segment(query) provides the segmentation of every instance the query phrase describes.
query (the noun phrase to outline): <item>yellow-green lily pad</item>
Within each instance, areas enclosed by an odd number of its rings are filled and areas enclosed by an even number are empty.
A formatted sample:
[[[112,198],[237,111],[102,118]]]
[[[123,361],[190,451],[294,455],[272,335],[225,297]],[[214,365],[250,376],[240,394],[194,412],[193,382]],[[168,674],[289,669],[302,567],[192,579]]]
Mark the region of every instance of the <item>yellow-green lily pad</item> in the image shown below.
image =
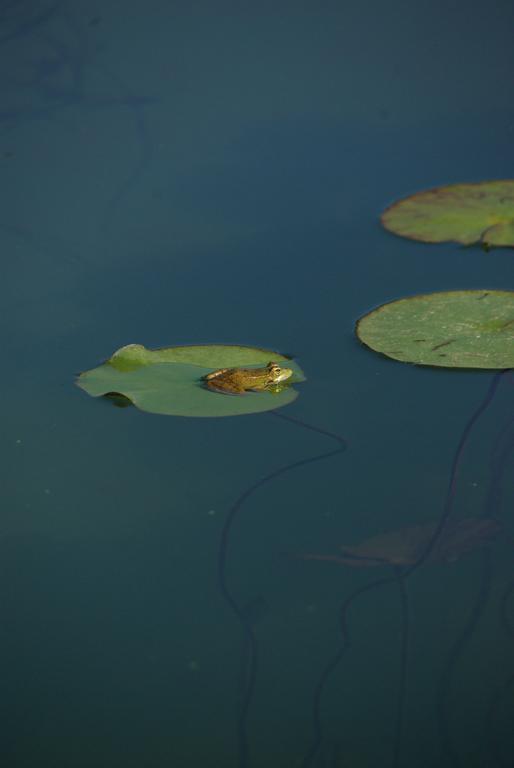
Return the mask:
[[[457,184],[440,187],[420,192],[396,202],[386,209],[381,217],[382,225],[391,232],[404,237],[425,242],[455,241],[467,245],[480,242],[485,246],[514,246],[514,180],[497,180],[475,183]]]
[[[119,349],[101,366],[80,374],[76,384],[94,397],[116,393],[129,399],[138,409],[157,414],[198,417],[214,417],[240,415],[276,409],[293,401],[299,393],[291,386],[286,386],[278,392],[250,392],[243,395],[227,395],[207,390],[202,381],[202,376],[216,369],[227,367],[261,367],[272,361],[286,365],[294,371],[290,383],[304,381],[305,377],[300,367],[289,357],[270,350],[232,345],[205,345],[172,347],[154,350],[150,350],[139,344],[131,344]]]
[[[394,301],[378,307],[360,319],[356,327],[356,334],[361,342],[375,351],[399,361],[423,365],[457,368],[491,369],[495,370],[514,368],[514,292],[491,290],[463,290],[418,295]]]

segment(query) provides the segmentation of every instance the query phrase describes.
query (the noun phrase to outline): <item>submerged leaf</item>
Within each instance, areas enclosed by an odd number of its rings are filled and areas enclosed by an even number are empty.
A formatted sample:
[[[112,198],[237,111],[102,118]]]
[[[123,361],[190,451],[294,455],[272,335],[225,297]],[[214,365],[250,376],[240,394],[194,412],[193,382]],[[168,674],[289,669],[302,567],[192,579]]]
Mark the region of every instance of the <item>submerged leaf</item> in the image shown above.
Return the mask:
[[[501,180],[476,183],[450,185],[420,192],[396,202],[386,209],[380,218],[384,227],[395,234],[412,239],[428,242],[456,241],[463,244],[472,244],[480,241],[486,246],[514,246],[514,180]]]
[[[186,346],[149,350],[140,345],[132,344],[119,349],[103,365],[81,374],[77,380],[77,385],[93,396],[111,395],[115,393],[128,399],[141,410],[158,414],[200,417],[214,417],[247,414],[275,409],[291,402],[298,396],[297,392],[291,385],[278,392],[252,392],[239,396],[219,394],[208,390],[202,382],[202,377],[214,369],[228,367],[261,367],[271,361],[287,363],[287,367],[294,369],[291,383],[304,381],[305,377],[299,366],[287,357],[272,351],[257,348],[227,345]]]
[[[358,544],[350,546],[342,545],[340,549],[343,555],[334,555],[310,554],[300,555],[300,559],[315,560],[323,560],[353,567],[376,567],[382,565],[404,566],[413,565],[423,555],[437,528],[437,523],[428,523],[400,529],[371,537]],[[497,537],[503,529],[497,520],[486,518],[466,518],[461,520],[447,523],[432,548],[427,558],[427,562],[453,562],[466,553],[486,545]]]
[[[414,296],[385,304],[372,311],[359,320],[356,327],[356,333],[361,342],[374,350],[398,361],[433,366],[458,368],[505,369],[514,367],[514,291],[469,290],[441,292]]]

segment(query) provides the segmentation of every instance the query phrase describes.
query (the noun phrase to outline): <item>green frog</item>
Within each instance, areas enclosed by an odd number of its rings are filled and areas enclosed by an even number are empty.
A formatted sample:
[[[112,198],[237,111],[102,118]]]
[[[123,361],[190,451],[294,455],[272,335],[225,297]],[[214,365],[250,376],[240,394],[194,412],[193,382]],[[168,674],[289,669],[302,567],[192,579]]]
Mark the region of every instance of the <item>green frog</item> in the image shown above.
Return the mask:
[[[281,367],[276,362],[270,361],[265,368],[225,368],[214,371],[202,377],[208,388],[217,392],[228,394],[243,394],[248,391],[280,391],[280,384],[291,377],[293,373],[292,369]]]

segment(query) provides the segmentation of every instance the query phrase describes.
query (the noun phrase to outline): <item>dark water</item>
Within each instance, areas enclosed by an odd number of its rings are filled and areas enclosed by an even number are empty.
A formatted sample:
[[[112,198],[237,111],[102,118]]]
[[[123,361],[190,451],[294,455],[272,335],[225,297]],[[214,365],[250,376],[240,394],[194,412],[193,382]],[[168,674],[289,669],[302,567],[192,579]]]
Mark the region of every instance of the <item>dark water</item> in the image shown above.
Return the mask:
[[[402,583],[388,567],[354,569],[291,558],[290,553],[337,553],[337,545],[440,517],[461,432],[487,393],[493,374],[426,370],[389,362],[360,348],[353,338],[353,322],[374,305],[408,294],[458,288],[512,288],[513,251],[420,245],[389,236],[377,225],[379,212],[394,199],[433,185],[513,176],[513,3],[423,2],[304,3],[68,2],[5,0],[0,4],[1,338],[3,357],[1,589],[1,760],[7,767],[200,766],[204,768],[481,767],[513,766],[514,654],[513,536],[514,380],[504,375],[492,403],[474,427],[462,454],[453,511],[457,517],[495,514],[505,525],[498,540],[449,564],[426,564]],[[238,495],[269,472],[338,447],[331,438],[267,414],[219,420],[162,418],[94,401],[73,386],[73,377],[131,341],[151,347],[206,342],[253,344],[294,353],[307,374],[299,399],[283,413],[345,437],[347,451],[284,473],[251,494],[235,517],[228,542],[226,578],[244,625],[220,593],[217,566],[223,523]],[[321,674],[342,647],[339,608],[356,590],[384,576],[393,580],[356,598],[346,613],[349,643],[315,703]],[[240,712],[256,651],[255,683],[244,719]]]

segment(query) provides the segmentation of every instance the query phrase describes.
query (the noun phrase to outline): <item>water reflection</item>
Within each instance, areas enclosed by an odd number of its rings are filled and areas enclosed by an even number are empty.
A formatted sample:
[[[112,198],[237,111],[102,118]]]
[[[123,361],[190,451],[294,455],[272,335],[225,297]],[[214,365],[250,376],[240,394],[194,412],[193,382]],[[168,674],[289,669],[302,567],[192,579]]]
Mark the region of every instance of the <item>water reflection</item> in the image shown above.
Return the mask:
[[[137,149],[132,155],[121,180],[113,180],[113,190],[104,207],[99,225],[102,232],[109,230],[121,202],[138,183],[152,159],[153,145],[148,132],[146,108],[156,103],[156,99],[136,92],[133,87],[105,64],[98,55],[94,34],[101,18],[93,17],[88,20],[73,14],[62,1],[52,3],[24,2],[11,4],[0,13],[0,77],[3,95],[2,106],[0,110],[0,125],[15,126],[34,121],[59,121],[64,113],[76,109],[82,114],[124,109],[129,117],[128,126],[134,137]],[[95,134],[94,141],[98,142],[99,136]]]

